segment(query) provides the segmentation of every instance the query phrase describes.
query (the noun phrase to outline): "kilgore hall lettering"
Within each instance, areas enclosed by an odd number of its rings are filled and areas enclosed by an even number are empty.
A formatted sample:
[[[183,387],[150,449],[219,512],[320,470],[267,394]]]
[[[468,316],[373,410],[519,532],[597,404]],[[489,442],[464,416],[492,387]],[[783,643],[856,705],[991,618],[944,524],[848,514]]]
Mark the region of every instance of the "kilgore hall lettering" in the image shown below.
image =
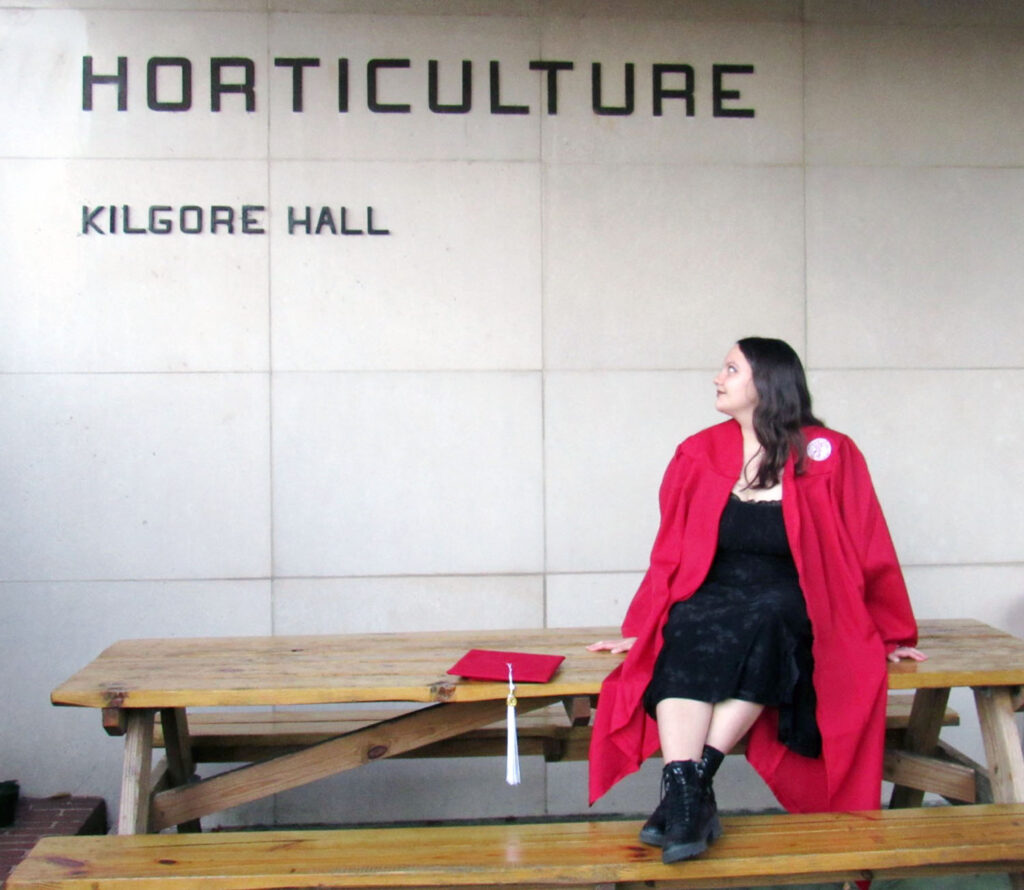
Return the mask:
[[[262,216],[267,210],[264,205],[243,205],[238,208],[226,205],[185,205],[178,207],[167,205],[152,205],[147,208],[136,208],[126,204],[106,204],[96,206],[82,205],[81,235],[169,235],[175,232],[192,235],[205,234],[229,234],[264,235],[267,231]],[[342,206],[299,207],[289,206],[287,210],[287,234],[294,235],[386,236],[391,234],[390,229],[383,227],[373,207],[366,207],[365,212]]]
[[[316,57],[277,57],[272,61],[277,76],[291,83],[291,110],[297,114],[306,111],[306,85],[310,77],[329,79],[329,88],[336,97],[336,112],[348,113],[354,101],[363,101],[370,112],[381,114],[408,114],[421,108],[424,99],[431,114],[467,114],[481,106],[474,94],[474,62],[464,59],[455,72],[434,60],[427,61],[425,83],[421,64],[406,58],[376,58],[366,61],[364,81],[354,90],[348,57],[325,64]],[[680,108],[688,118],[696,115],[698,77],[710,79],[710,114],[716,118],[755,118],[755,108],[742,107],[742,77],[755,74],[755,65],[715,63],[699,74],[693,65],[682,63],[652,63],[650,69],[649,111],[655,117],[664,115],[667,108]],[[189,112],[196,102],[193,61],[182,56],[155,56],[145,61],[145,79],[148,110],[159,112]],[[248,57],[214,57],[209,59],[209,111],[220,112],[229,101],[251,113],[257,109],[257,64]],[[98,103],[124,112],[129,110],[129,76],[138,77],[127,56],[118,56],[114,65],[99,63],[89,54],[82,59],[82,110],[92,112]],[[606,72],[601,62],[591,62],[589,75],[592,112],[602,116],[632,116],[637,109],[636,64],[625,62],[620,71]],[[560,107],[559,87],[569,78],[582,76],[572,61],[536,60],[528,62],[528,69],[540,75],[543,107],[548,115],[558,115]],[[490,61],[487,67],[488,96],[483,105],[494,115],[530,115],[534,108],[503,94],[501,61]]]

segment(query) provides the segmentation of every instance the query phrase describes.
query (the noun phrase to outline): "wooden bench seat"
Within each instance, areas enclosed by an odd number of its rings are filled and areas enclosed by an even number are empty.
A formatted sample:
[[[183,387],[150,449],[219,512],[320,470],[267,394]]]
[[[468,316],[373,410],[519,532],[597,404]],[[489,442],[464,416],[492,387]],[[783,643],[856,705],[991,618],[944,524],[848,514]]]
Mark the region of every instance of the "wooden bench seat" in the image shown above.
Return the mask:
[[[492,887],[703,888],[905,877],[955,873],[1010,872],[1024,868],[1024,805],[1002,804],[846,813],[741,816],[724,819],[725,835],[703,856],[685,863],[663,866],[659,850],[637,842],[638,822],[551,822],[469,826],[229,832],[194,835],[156,835],[44,838],[11,874],[7,890],[113,890],[145,886],[176,890],[247,890],[310,887],[361,888]]]
[[[200,711],[188,713],[193,762],[227,763],[256,761],[318,743],[359,729],[401,712],[396,710],[364,709],[308,710],[284,710],[257,712],[233,711]],[[571,717],[561,705],[553,706],[519,716],[517,722],[520,755],[541,755],[549,762],[587,759],[590,737],[589,712],[581,711]],[[408,757],[504,756],[506,742],[504,721],[399,755]],[[892,693],[888,697],[887,730],[890,734],[904,731],[908,725],[913,695]],[[947,707],[942,725],[959,725],[959,714]],[[158,722],[154,744],[162,747],[163,741]],[[742,744],[731,753],[743,753]]]

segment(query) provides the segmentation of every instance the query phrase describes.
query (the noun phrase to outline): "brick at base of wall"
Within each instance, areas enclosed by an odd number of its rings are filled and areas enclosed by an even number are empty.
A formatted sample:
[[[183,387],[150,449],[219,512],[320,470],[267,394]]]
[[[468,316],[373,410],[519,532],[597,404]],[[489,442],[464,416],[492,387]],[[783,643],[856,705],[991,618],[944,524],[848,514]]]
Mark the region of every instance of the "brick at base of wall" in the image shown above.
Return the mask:
[[[14,823],[6,828],[0,828],[0,882],[6,879],[10,872],[43,836],[63,836],[85,834],[107,834],[108,825],[105,801],[98,797],[74,797],[67,794],[46,798],[23,798],[19,800]]]

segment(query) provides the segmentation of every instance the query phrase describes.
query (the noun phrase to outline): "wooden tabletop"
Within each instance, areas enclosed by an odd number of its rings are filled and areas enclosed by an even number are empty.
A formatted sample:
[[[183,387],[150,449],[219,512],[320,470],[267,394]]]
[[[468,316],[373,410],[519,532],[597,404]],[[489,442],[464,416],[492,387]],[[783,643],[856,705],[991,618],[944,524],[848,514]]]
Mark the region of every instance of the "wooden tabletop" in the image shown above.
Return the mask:
[[[889,689],[943,688],[971,686],[1024,686],[1024,640],[974,619],[919,619],[919,647],[929,656],[926,662],[903,661],[889,665]]]
[[[587,643],[619,635],[611,628],[570,629],[424,632],[415,633],[127,640],[114,644],[51,694],[53,703],[98,707],[169,707],[312,704],[339,702],[414,702],[504,700],[508,684],[462,680],[445,672],[470,649],[479,648],[565,655],[565,660],[551,681],[545,684],[517,684],[519,698],[595,694],[618,657],[585,651]]]
[[[517,684],[519,698],[597,694],[604,677],[623,656],[587,652],[585,646],[594,640],[617,638],[617,628],[591,628],[431,632],[392,634],[142,639],[117,642],[51,693],[53,704],[106,708],[169,708],[180,707],[317,704],[349,702],[460,702],[505,699],[507,684],[464,680],[445,673],[469,648],[484,648],[564,655],[566,660],[547,684]],[[1024,685],[1024,641],[975,620],[921,620],[919,645],[930,657],[925,663],[904,662],[890,666],[890,689]]]

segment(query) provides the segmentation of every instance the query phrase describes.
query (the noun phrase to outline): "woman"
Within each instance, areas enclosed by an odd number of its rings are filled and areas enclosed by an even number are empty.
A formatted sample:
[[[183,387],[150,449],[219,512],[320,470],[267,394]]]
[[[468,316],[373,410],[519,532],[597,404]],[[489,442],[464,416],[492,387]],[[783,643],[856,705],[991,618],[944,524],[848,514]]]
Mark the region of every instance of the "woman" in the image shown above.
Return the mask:
[[[785,807],[794,811],[869,809],[879,807],[887,688],[886,660],[925,659],[915,647],[916,626],[897,558],[863,458],[852,441],[814,418],[803,368],[793,349],[781,340],[747,337],[733,346],[715,380],[717,410],[732,418],[682,442],[668,468],[660,492],[661,521],[648,570],[622,624],[623,639],[593,643],[588,649],[628,655],[603,683],[590,752],[591,803],[660,747],[663,755],[662,800],[640,833],[642,842],[661,846],[665,863],[698,856],[721,832],[711,780],[724,755],[749,731],[747,756]]]

